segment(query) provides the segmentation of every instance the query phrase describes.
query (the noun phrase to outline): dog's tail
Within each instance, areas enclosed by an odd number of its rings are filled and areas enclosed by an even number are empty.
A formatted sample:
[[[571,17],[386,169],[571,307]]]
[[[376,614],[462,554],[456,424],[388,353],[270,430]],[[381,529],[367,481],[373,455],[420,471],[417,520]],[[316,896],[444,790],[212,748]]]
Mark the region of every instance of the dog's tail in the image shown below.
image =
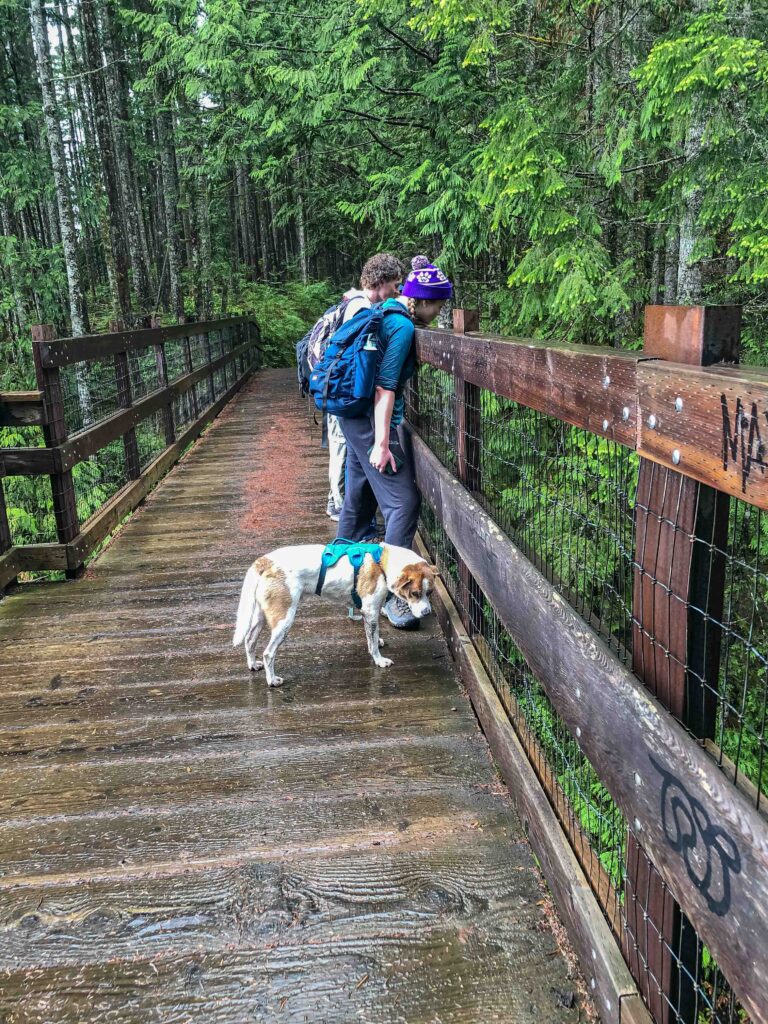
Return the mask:
[[[235,647],[243,643],[250,628],[256,611],[256,593],[260,577],[259,573],[253,564],[248,570],[243,583],[239,603],[235,631],[232,642]]]

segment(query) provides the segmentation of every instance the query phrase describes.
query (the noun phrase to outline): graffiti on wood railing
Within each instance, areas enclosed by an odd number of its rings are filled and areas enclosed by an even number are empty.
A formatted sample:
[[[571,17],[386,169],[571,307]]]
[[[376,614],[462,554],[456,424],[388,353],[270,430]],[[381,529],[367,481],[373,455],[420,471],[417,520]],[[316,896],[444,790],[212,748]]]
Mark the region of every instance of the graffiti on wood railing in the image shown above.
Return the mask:
[[[723,393],[721,397],[721,404],[723,420],[723,469],[728,471],[729,463],[740,466],[742,490],[746,494],[746,485],[754,466],[763,474],[766,468],[765,459],[766,447],[760,433],[760,418],[757,402],[753,401],[748,415],[741,399],[737,398],[732,428],[727,396]],[[763,409],[762,414],[768,426],[768,410]]]
[[[651,763],[663,780],[660,799],[660,807],[665,837],[671,848],[682,856],[689,878],[705,899],[710,912],[722,917],[727,913],[731,902],[731,874],[738,875],[741,870],[741,857],[735,841],[722,827],[714,825],[702,803],[691,795],[679,779],[668,771],[651,756]]]

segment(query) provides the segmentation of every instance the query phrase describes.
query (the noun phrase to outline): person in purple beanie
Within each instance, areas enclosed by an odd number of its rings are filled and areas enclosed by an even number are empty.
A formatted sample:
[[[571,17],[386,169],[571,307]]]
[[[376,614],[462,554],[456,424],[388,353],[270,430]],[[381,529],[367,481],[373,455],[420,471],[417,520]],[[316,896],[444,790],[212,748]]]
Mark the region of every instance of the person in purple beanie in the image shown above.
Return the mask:
[[[366,537],[377,503],[385,520],[385,543],[410,548],[416,532],[421,500],[416,484],[412,453],[400,425],[403,418],[405,384],[415,371],[414,337],[415,325],[426,326],[436,317],[445,302],[452,294],[452,286],[447,276],[424,256],[415,256],[398,299],[387,299],[382,307],[399,309],[404,315],[384,317],[381,330],[381,351],[377,373],[373,408],[369,416],[339,419],[347,442],[347,471],[345,495],[338,526],[338,537],[359,542]],[[419,620],[412,615],[406,602],[391,594],[384,607],[384,613],[396,628],[411,630],[419,628]]]

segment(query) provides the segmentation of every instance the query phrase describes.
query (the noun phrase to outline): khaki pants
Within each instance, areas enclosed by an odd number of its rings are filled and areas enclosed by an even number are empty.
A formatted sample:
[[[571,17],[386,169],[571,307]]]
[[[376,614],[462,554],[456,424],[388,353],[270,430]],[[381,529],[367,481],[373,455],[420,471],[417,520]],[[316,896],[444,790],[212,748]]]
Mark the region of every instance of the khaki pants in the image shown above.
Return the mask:
[[[336,509],[340,510],[343,504],[345,468],[347,449],[345,437],[338,418],[334,416],[328,415],[327,420],[327,427],[329,458],[329,479],[330,489],[328,498],[329,504],[332,500]]]

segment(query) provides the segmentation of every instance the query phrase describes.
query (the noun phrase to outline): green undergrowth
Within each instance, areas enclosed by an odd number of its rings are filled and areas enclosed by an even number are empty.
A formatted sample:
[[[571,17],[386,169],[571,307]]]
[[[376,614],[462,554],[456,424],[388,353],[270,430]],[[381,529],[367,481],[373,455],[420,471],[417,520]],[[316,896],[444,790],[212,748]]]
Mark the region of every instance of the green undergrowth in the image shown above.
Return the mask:
[[[286,367],[294,364],[295,358],[295,344],[328,306],[341,297],[328,282],[314,282],[309,284],[291,283],[278,286],[254,283],[246,283],[229,309],[233,315],[251,314],[260,326],[262,337],[263,363],[265,367]]]

